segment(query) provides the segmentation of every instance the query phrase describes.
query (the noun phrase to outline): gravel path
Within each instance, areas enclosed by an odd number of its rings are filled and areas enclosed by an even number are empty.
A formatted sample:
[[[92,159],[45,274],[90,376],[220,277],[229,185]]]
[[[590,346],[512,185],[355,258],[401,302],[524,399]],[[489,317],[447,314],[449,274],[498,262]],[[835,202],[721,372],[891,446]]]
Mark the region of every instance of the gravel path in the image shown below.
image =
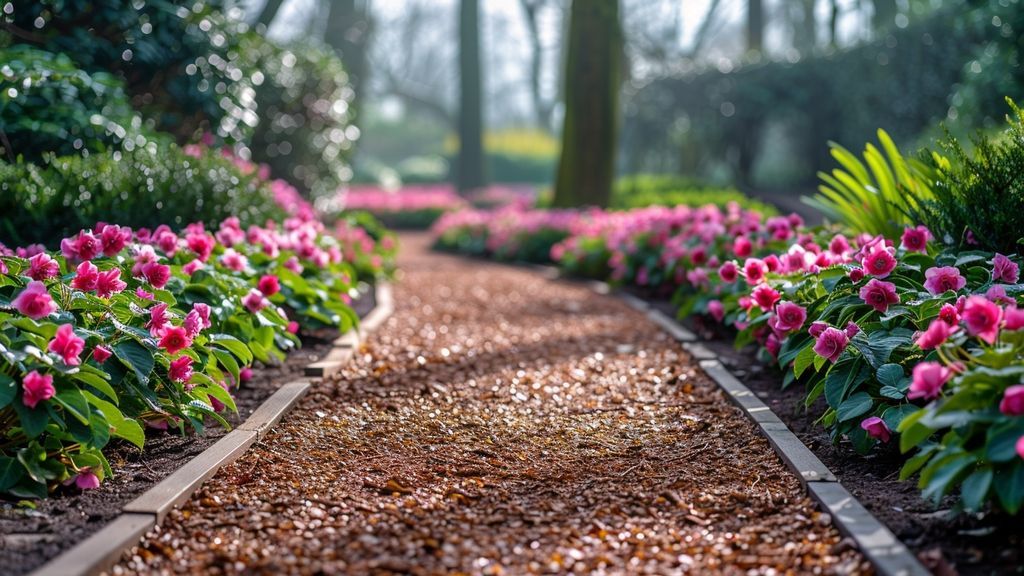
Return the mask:
[[[432,254],[423,236],[404,237],[395,315],[366,342],[357,360],[338,379],[322,384],[265,440],[223,470],[125,557],[114,573],[451,573],[517,574],[530,573],[864,573],[868,568],[806,496],[755,429],[731,406],[673,340],[615,298],[597,296],[575,284],[547,281],[531,271]]]

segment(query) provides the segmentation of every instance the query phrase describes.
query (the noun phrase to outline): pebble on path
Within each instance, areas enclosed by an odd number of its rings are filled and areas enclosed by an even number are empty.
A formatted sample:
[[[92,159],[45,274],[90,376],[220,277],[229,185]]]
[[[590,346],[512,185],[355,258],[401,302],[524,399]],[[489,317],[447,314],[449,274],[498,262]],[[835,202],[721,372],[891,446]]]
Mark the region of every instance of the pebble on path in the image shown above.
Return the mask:
[[[281,424],[237,462],[226,467],[115,566],[113,574],[192,573],[216,574],[347,573],[476,574],[591,573],[861,574],[872,570],[804,493],[768,445],[677,344],[642,315],[614,298],[596,295],[580,285],[546,280],[527,270],[430,253],[423,235],[403,238],[402,275],[395,287],[396,312],[360,349],[355,361],[333,380],[319,384]]]

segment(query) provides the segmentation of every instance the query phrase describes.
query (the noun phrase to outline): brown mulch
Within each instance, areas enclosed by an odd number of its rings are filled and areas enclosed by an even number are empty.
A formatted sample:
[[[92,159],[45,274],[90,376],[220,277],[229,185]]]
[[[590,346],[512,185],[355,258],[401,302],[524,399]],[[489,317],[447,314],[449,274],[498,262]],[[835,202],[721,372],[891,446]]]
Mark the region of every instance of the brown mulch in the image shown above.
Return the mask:
[[[355,362],[336,379],[319,385],[286,420],[237,462],[225,468],[124,558],[113,573],[625,573],[865,573],[871,570],[808,498],[765,441],[670,338],[616,299],[598,296],[577,285],[547,281],[532,272],[429,253],[422,235],[403,238],[402,277],[395,287],[396,312],[363,346]]]

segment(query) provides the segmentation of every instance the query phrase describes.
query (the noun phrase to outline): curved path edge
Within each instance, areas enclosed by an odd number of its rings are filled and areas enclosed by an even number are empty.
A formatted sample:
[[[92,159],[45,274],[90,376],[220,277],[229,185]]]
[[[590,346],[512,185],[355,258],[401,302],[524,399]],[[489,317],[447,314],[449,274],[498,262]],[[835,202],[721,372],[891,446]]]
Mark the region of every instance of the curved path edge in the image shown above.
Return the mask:
[[[582,281],[595,293],[615,295],[636,310],[646,313],[650,320],[668,333],[691,354],[703,370],[729,398],[760,430],[786,465],[797,477],[809,495],[829,514],[840,532],[854,541],[858,548],[882,576],[927,576],[932,573],[920,563],[915,555],[883,524],[868,511],[837,479],[827,467],[785,424],[771,409],[733,375],[709,348],[700,343],[698,337],[673,318],[653,308],[645,301],[631,294],[617,290],[602,281]],[[546,278],[574,282],[582,282],[571,277],[561,276],[556,268],[545,266],[535,266]]]
[[[338,338],[324,359],[305,367],[305,377],[285,383],[257,408],[248,419],[211,446],[125,506],[120,514],[101,529],[29,574],[29,576],[83,576],[97,574],[113,566],[126,550],[137,543],[149,530],[160,524],[172,509],[186,500],[223,466],[234,462],[281,420],[310,389],[312,381],[335,374],[351,359],[360,342],[385,322],[395,309],[390,282],[383,281],[375,283],[375,306],[360,322],[358,331],[351,331]]]

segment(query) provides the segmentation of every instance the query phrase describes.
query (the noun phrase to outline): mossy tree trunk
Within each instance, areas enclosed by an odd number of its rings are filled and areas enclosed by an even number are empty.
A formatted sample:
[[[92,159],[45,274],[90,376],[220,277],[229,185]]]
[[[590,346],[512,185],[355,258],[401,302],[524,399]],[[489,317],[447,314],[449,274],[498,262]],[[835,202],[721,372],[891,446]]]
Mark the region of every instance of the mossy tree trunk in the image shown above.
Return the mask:
[[[622,45],[618,0],[574,0],[571,9],[565,76],[565,113],[562,137],[562,147],[553,202],[555,207],[592,206],[608,206],[615,170],[618,124],[618,105],[621,73]]]
[[[458,123],[459,151],[456,163],[456,186],[460,193],[466,193],[484,187],[486,183],[482,134],[483,130],[481,84],[482,86],[479,29],[479,0],[461,0],[459,19],[459,60],[460,94]]]

